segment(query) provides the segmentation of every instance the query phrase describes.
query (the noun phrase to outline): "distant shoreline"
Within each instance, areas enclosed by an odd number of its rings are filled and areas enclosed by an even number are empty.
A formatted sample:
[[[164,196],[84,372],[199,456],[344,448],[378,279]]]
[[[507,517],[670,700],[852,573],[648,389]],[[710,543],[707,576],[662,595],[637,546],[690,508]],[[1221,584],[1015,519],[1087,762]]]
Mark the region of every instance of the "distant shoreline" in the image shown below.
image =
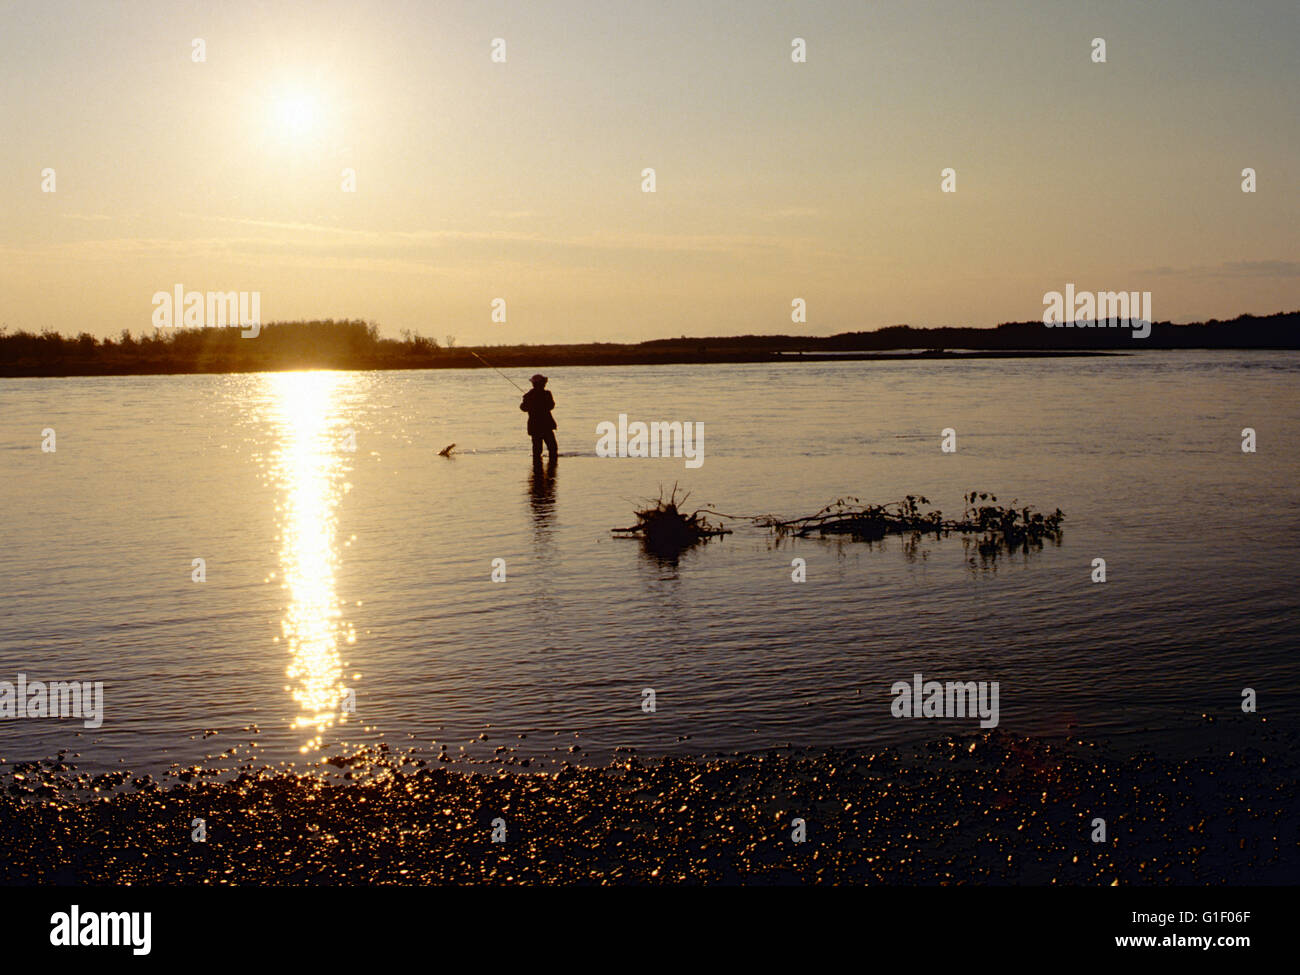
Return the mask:
[[[70,338],[57,333],[0,332],[0,378],[26,378],[247,373],[315,369],[358,371],[487,368],[545,369],[553,367],[852,361],[916,361],[961,359],[1090,357],[1158,350],[1300,350],[1300,312],[1180,325],[1164,322],[1142,323],[1140,339],[1133,322],[1110,326],[1084,322],[1049,327],[1040,322],[1005,323],[994,328],[893,326],[868,332],[847,332],[829,336],[755,335],[663,338],[636,343],[458,346],[450,335],[446,347],[427,337],[406,332],[400,340],[381,337],[377,324],[359,321],[270,322],[245,339],[239,327],[188,327],[101,339],[85,333]]]
[[[702,365],[725,364],[882,361],[921,361],[971,359],[1084,358],[1128,356],[1127,352],[1092,350],[926,350],[917,352],[777,353],[719,355],[715,357],[659,355],[615,356],[597,360],[587,357],[552,356],[533,358],[494,356],[492,364],[501,368],[610,367],[644,365]],[[90,363],[62,371],[16,371],[7,363],[0,364],[0,379],[31,378],[81,378],[168,375],[221,375],[320,369],[330,371],[412,371],[482,369],[490,368],[468,355],[455,355],[462,349],[450,349],[444,360],[436,362],[333,365],[305,363],[240,367],[184,368],[159,364],[161,368],[144,368],[142,363],[119,369]],[[473,350],[486,355],[495,351],[490,347],[477,347]]]

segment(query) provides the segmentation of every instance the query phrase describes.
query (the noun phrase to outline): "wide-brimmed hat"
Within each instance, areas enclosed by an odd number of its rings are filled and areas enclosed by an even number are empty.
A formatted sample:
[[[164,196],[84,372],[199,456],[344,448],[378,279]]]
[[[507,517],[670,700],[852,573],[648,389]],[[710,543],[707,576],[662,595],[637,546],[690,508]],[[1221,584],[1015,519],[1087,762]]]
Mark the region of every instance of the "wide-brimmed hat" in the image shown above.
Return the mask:
[[[531,376],[531,382],[535,384],[539,383],[543,383],[547,382],[547,377],[539,373]]]

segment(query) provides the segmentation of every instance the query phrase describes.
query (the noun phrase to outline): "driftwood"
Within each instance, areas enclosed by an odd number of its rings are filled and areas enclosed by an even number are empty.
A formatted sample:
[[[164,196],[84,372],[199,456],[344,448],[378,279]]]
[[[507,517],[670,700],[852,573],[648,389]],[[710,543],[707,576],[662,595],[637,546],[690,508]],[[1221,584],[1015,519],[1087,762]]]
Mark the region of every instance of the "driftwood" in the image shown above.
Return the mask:
[[[651,551],[663,555],[674,555],[691,546],[712,537],[731,534],[731,530],[711,524],[703,515],[703,508],[687,514],[680,509],[689,497],[689,491],[678,498],[678,487],[675,483],[668,499],[663,498],[662,493],[647,507],[636,511],[637,524],[627,528],[615,528],[613,532],[624,537],[640,538]]]
[[[1014,499],[1008,507],[998,506],[996,495],[972,491],[963,497],[967,505],[960,519],[944,519],[939,510],[922,511],[921,506],[932,504],[925,496],[908,495],[903,500],[880,505],[863,503],[855,497],[840,498],[810,516],[784,520],[772,515],[753,517],[754,523],[771,528],[778,534],[799,537],[844,534],[858,540],[875,541],[891,534],[933,535],[937,537],[953,533],[982,535],[981,544],[1010,548],[1033,544],[1041,545],[1044,540],[1059,541],[1062,534],[1061,523],[1066,516],[1058,509],[1047,515],[1028,506],[1018,507]]]
[[[883,504],[864,503],[856,497],[842,497],[809,516],[787,519],[771,515],[730,515],[711,508],[698,509],[688,514],[681,510],[690,493],[679,496],[676,483],[667,500],[662,496],[637,513],[637,525],[613,530],[615,534],[642,539],[648,549],[659,555],[675,556],[688,547],[711,537],[730,534],[731,530],[711,523],[703,516],[707,513],[717,518],[744,521],[773,530],[779,536],[803,537],[841,535],[856,541],[877,541],[896,534],[914,542],[927,535],[941,537],[955,533],[963,536],[963,544],[974,544],[981,556],[995,556],[1000,551],[1041,548],[1045,540],[1059,543],[1062,537],[1061,524],[1065,517],[1059,508],[1047,515],[1028,506],[998,505],[996,495],[972,491],[963,497],[966,506],[960,519],[945,519],[940,511],[930,508],[931,502],[925,496],[909,495],[902,500]]]

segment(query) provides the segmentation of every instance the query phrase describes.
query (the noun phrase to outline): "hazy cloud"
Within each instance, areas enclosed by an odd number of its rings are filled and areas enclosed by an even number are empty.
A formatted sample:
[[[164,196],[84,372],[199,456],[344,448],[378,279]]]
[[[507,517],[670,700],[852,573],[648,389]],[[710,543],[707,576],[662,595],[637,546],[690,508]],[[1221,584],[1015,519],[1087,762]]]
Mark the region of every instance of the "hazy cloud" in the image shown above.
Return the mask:
[[[1226,261],[1217,265],[1203,265],[1178,268],[1163,266],[1147,269],[1137,272],[1141,275],[1222,278],[1287,278],[1300,276],[1300,262],[1283,260]]]

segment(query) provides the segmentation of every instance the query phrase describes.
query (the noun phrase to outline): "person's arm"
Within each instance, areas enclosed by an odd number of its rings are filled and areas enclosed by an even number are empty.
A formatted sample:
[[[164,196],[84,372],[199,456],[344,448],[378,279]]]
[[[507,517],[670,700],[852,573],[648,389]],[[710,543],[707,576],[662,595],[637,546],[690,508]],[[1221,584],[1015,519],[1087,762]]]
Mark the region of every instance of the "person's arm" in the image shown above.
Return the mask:
[[[521,400],[519,408],[521,411],[528,412],[528,395],[526,392]]]

